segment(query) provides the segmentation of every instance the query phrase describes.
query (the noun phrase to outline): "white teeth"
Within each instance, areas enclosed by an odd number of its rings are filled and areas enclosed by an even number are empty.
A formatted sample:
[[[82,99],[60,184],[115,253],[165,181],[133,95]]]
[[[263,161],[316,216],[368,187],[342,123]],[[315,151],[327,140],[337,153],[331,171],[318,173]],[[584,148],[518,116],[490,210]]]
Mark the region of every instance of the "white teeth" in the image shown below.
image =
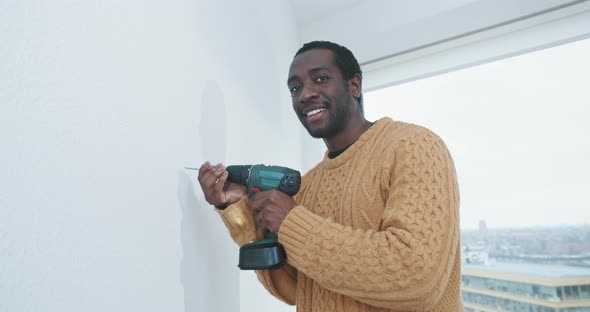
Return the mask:
[[[318,113],[322,112],[326,110],[325,108],[320,108],[322,109],[316,109],[311,111],[306,114],[307,117],[309,117]]]

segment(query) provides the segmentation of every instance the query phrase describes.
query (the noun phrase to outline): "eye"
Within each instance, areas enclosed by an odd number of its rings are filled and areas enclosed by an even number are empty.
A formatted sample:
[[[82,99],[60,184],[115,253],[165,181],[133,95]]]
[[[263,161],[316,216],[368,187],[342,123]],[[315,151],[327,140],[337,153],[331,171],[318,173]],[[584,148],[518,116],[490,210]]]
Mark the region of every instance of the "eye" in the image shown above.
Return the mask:
[[[294,85],[289,87],[289,92],[290,90],[291,94],[293,94],[299,91],[301,87],[298,85]]]
[[[314,82],[317,83],[321,83],[329,79],[329,77],[327,76],[319,76],[315,78],[314,77]]]

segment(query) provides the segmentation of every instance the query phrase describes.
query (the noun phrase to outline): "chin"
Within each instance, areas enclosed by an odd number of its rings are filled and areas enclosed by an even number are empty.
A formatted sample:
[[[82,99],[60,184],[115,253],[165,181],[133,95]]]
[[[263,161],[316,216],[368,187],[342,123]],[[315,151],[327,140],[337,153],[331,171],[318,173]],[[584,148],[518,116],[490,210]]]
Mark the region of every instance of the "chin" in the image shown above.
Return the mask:
[[[332,136],[334,132],[332,128],[328,126],[326,127],[315,128],[311,128],[307,125],[305,126],[309,134],[314,138],[326,138]]]
[[[343,128],[341,124],[337,122],[330,118],[325,120],[320,123],[316,123],[313,125],[308,123],[306,119],[300,119],[302,124],[313,138],[328,138],[333,136],[339,132]]]
[[[322,134],[324,133],[318,132],[313,132],[308,130],[309,133],[311,137],[318,139],[323,138],[324,138],[326,137]]]

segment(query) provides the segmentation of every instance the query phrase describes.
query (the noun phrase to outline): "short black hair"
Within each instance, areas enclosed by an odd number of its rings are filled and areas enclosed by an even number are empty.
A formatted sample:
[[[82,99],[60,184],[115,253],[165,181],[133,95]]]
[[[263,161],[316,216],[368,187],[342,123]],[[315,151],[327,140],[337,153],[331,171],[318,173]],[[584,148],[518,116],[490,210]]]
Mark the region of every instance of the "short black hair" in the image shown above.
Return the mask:
[[[354,75],[359,74],[362,81],[362,72],[359,64],[353,53],[348,48],[332,42],[326,41],[312,41],[307,43],[306,43],[296,52],[295,57],[310,50],[317,49],[326,49],[332,51],[335,55],[334,60],[335,64],[340,70],[345,80],[351,79]],[[364,115],[362,90],[358,100],[360,110]]]

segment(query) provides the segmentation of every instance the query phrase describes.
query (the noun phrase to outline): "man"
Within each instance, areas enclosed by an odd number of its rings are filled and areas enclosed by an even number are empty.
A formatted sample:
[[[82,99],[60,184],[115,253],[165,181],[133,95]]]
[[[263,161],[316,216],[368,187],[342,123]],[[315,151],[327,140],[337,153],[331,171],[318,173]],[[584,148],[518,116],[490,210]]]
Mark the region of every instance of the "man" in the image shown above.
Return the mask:
[[[308,42],[297,52],[290,67],[288,81],[294,110],[303,125],[313,137],[322,138],[328,149],[324,159],[303,177],[300,192],[293,198],[278,191],[260,192],[249,198],[244,187],[226,181],[228,174],[221,163],[214,167],[207,162],[200,168],[199,179],[207,201],[216,206],[234,241],[240,245],[262,237],[262,229],[266,228],[277,234],[287,253],[288,263],[281,269],[257,272],[260,282],[276,297],[290,304],[296,304],[299,311],[463,311],[460,289],[460,272],[458,192],[453,162],[442,140],[426,128],[385,118],[372,123],[364,118],[362,107],[362,74],[357,61],[348,49],[332,42]]]

